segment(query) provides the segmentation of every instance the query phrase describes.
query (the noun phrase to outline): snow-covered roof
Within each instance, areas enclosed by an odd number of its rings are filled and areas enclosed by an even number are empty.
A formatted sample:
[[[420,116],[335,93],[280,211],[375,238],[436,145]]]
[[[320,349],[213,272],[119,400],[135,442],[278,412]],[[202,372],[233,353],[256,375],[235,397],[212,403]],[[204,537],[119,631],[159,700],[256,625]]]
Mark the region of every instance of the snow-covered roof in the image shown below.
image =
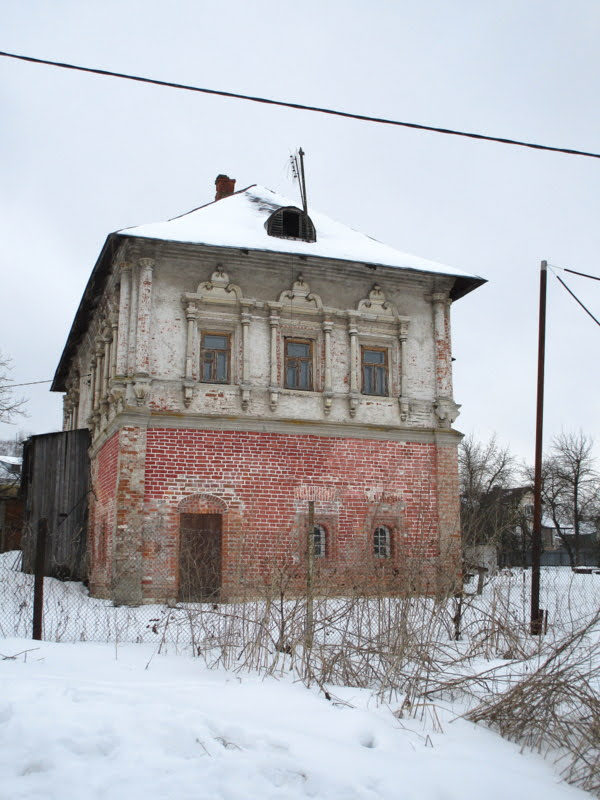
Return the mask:
[[[12,465],[20,465],[22,462],[22,458],[20,457],[0,455],[0,462],[4,462],[4,463]]]
[[[253,185],[167,221],[148,224],[121,230],[109,235],[93,270],[76,314],[51,387],[51,391],[65,391],[65,383],[71,360],[103,293],[121,238],[135,238],[256,251],[268,251],[342,260],[363,264],[448,276],[455,279],[449,293],[452,300],[458,299],[484,283],[485,279],[461,271],[449,266],[399,251],[309,208],[309,216],[316,230],[316,241],[310,242],[299,239],[284,238],[268,235],[265,224],[274,212],[281,208],[297,208],[296,203],[262,186]]]
[[[345,260],[417,271],[469,278],[477,278],[448,266],[399,251],[309,208],[309,215],[316,229],[317,242],[275,237],[267,233],[265,222],[278,208],[296,206],[294,202],[262,186],[253,185],[226,197],[203,206],[168,221],[148,224],[121,230],[120,234],[131,236],[177,242],[299,254]]]
[[[22,460],[20,457],[15,457],[0,455],[0,481],[4,481],[8,480],[13,481],[20,476]]]

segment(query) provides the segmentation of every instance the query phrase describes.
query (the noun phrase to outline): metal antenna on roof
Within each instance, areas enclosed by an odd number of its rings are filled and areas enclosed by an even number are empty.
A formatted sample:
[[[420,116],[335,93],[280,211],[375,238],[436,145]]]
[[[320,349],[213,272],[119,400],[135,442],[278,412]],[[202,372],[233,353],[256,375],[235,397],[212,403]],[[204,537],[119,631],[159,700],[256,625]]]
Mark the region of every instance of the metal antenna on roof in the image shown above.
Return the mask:
[[[306,218],[307,216],[307,200],[306,185],[304,165],[304,156],[305,154],[301,146],[298,153],[300,160],[300,186],[303,205],[303,210]]]
[[[299,174],[297,158],[297,154],[291,154],[289,157],[290,164],[292,172],[293,179],[299,181]]]
[[[293,178],[298,181],[299,185],[302,204],[305,217],[307,217],[307,200],[306,185],[304,165],[304,157],[305,153],[301,146],[297,152],[290,156],[290,161],[292,170]]]

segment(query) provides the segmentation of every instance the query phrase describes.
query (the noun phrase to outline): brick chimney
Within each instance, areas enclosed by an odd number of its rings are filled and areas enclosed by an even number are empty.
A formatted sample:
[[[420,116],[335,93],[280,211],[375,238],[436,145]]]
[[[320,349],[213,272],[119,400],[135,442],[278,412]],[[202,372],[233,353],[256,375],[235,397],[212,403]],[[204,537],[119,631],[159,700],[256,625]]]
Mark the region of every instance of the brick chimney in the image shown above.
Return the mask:
[[[236,180],[228,177],[227,175],[219,174],[215,181],[216,189],[215,202],[231,195],[234,193]]]

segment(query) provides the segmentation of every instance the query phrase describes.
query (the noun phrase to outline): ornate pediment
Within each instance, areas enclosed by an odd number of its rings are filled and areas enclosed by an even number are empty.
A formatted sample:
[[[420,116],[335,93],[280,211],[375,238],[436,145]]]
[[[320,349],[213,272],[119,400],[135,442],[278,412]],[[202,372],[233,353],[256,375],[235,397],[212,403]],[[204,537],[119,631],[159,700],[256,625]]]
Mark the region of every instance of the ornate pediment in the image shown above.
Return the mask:
[[[212,274],[210,280],[200,283],[195,293],[186,293],[184,296],[184,302],[189,301],[196,301],[219,304],[238,304],[242,299],[242,292],[239,286],[231,283],[228,275],[220,264]]]
[[[357,306],[359,312],[368,316],[372,316],[384,317],[390,320],[398,319],[398,313],[396,307],[392,302],[387,300],[384,292],[379,284],[375,283],[367,298],[360,300]]]
[[[323,307],[320,296],[310,291],[310,286],[304,279],[302,274],[300,273],[290,289],[283,291],[279,296],[278,302],[282,305],[283,309],[298,311],[320,311]]]

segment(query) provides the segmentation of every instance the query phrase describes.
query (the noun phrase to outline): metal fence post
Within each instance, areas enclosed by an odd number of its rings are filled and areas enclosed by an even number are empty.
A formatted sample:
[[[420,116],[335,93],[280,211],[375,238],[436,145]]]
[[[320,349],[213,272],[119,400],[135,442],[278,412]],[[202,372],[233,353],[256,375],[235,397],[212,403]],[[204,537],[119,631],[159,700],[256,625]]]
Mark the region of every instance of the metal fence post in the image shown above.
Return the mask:
[[[33,605],[33,639],[42,640],[43,606],[43,595],[45,563],[46,547],[48,523],[46,518],[41,518],[38,522],[38,526],[36,543],[35,564],[34,594]]]

